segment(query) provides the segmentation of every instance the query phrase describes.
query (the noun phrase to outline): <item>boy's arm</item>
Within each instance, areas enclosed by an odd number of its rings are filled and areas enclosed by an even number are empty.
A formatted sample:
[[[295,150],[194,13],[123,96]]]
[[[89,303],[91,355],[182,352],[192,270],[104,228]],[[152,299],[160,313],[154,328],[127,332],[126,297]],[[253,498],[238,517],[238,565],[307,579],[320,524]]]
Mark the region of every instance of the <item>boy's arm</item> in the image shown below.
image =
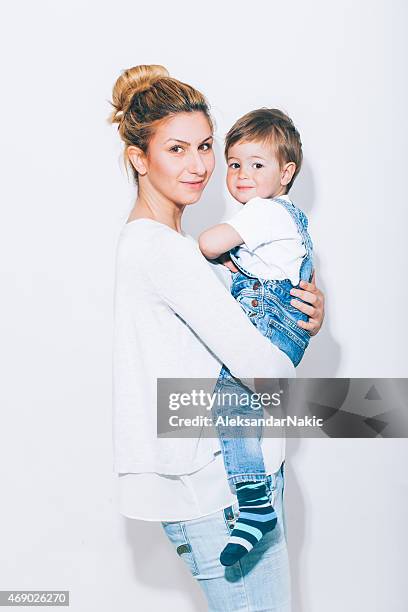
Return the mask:
[[[231,249],[244,243],[244,241],[240,235],[232,226],[227,223],[221,223],[210,228],[199,235],[199,247],[204,256],[208,259],[216,259]]]

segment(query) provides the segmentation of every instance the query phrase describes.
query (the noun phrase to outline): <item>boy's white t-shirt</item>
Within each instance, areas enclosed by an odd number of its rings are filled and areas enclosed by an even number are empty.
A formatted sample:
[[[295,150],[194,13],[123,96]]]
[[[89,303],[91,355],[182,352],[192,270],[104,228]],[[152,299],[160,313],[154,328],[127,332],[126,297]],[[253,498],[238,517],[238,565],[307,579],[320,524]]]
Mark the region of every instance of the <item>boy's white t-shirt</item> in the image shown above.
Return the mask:
[[[268,280],[281,280],[289,278],[294,286],[299,283],[300,267],[306,251],[296,224],[292,217],[283,205],[270,199],[255,197],[247,202],[240,211],[226,222],[234,228],[244,240],[244,244],[236,249],[235,256],[241,266],[255,275]],[[291,202],[287,194],[279,197]]]

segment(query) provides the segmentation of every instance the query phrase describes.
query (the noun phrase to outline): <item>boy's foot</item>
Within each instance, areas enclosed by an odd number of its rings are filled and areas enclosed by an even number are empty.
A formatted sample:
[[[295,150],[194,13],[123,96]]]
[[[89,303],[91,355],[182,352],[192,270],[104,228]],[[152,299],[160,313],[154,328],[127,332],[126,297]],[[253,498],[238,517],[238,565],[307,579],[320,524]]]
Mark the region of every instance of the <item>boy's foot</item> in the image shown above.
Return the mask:
[[[249,552],[261,539],[265,534],[271,531],[275,528],[277,521],[277,516],[275,511],[269,500],[267,493],[266,486],[264,482],[247,481],[235,484],[239,507],[239,515],[226,546],[221,553],[220,558],[221,565],[228,566],[232,565]]]

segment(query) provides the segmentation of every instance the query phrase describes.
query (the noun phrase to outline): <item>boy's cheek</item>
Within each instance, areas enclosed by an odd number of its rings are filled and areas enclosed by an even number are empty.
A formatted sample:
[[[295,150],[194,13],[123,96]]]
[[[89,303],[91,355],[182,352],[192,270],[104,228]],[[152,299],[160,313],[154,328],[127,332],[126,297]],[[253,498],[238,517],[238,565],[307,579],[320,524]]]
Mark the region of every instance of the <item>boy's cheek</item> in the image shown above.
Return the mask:
[[[234,183],[233,178],[227,171],[227,174],[226,181],[228,189],[230,190],[234,187]]]

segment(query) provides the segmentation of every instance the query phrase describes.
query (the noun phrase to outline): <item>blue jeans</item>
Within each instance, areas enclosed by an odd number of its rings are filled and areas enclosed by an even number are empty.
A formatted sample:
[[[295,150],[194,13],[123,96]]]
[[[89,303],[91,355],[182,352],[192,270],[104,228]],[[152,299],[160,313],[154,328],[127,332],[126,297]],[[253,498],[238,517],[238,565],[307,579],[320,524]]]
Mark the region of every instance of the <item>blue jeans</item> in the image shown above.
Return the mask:
[[[262,432],[262,426],[232,426],[227,424],[226,418],[242,417],[250,419],[263,417],[262,408],[254,410],[251,403],[251,392],[237,379],[232,376],[227,368],[223,366],[213,392],[226,401],[214,402],[212,409],[212,417],[216,427],[223,456],[224,465],[230,485],[245,481],[256,481],[261,482],[265,481],[266,474],[261,444]],[[235,487],[231,486],[233,492]]]
[[[278,519],[275,529],[264,536],[261,540],[250,552],[234,565],[229,567],[222,566],[219,560],[220,554],[227,542],[238,514],[237,504],[200,518],[181,522],[162,522],[164,531],[180,557],[201,586],[207,599],[209,612],[291,612],[290,579],[283,497],[284,485],[284,463],[279,471],[266,477],[267,488]]]

